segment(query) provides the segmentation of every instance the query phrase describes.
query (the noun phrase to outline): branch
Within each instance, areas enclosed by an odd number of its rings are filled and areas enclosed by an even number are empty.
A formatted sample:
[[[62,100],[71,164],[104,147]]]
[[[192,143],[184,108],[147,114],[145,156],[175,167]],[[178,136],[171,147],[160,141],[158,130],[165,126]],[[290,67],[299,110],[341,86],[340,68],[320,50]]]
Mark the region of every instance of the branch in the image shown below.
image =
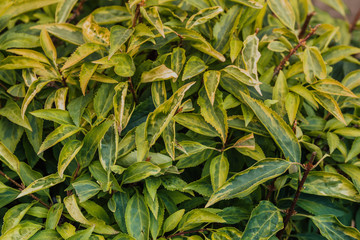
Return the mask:
[[[83,8],[83,6],[86,0],[81,0],[78,5],[76,9],[75,8],[72,15],[67,21],[67,23],[70,23],[71,22],[80,15]]]
[[[351,33],[355,30],[356,26],[356,24],[360,18],[360,9],[359,9],[355,17],[350,26],[349,31]]]
[[[313,168],[313,162],[317,153],[315,152],[313,152],[309,161],[305,166],[305,171],[303,176],[298,186],[297,190],[295,194],[294,199],[290,207],[287,211],[287,214],[284,220],[284,226],[282,230],[281,230],[277,233],[277,237],[281,240],[282,236],[291,217],[294,213],[295,212],[294,210],[299,197],[304,184],[309,173]]]
[[[317,12],[312,12],[308,14],[302,27],[300,31],[298,36],[300,40],[302,38],[305,33],[308,26],[312,17],[317,14],[315,13]]]
[[[134,28],[136,25],[138,18],[139,20],[140,14],[140,7],[144,6],[145,4],[145,0],[143,0],[138,4],[137,5],[135,11],[135,15],[132,22],[132,27]]]
[[[6,91],[8,90],[8,88],[0,82],[0,86]]]
[[[186,234],[195,233],[207,231],[209,229],[197,229],[199,230],[186,231],[182,231],[178,233],[176,233],[165,238],[168,239],[178,236],[182,236]]]
[[[4,177],[19,188],[20,190],[24,190],[25,188],[26,187],[22,184],[20,184],[5,174],[4,172],[0,170],[0,175],[2,175]],[[41,204],[47,208],[48,208],[49,210],[50,206],[34,195],[32,194],[30,194],[31,197],[36,200]]]
[[[305,38],[300,40],[297,46],[296,46],[292,49],[291,49],[289,54],[285,57],[275,69],[273,74],[274,76],[278,74],[281,69],[282,71],[282,69],[286,63],[290,58],[290,57],[296,53],[296,52],[300,47],[305,45],[307,40],[313,35],[314,35],[317,29],[320,25],[316,25]]]

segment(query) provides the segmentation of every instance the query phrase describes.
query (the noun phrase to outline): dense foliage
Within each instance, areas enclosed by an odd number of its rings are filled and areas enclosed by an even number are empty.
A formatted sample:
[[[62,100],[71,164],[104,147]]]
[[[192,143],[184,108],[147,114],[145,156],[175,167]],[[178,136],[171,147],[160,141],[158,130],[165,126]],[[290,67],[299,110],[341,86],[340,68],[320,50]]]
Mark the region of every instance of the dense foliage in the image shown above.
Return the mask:
[[[345,21],[348,10],[341,1],[321,0],[342,14],[343,19],[334,19],[327,13],[314,8],[311,0],[116,0],[2,0],[0,6],[0,211],[1,239],[93,239],[193,239],[302,239],[360,239],[360,161],[359,99],[360,95],[360,63],[356,56],[360,51],[360,33],[355,23]]]

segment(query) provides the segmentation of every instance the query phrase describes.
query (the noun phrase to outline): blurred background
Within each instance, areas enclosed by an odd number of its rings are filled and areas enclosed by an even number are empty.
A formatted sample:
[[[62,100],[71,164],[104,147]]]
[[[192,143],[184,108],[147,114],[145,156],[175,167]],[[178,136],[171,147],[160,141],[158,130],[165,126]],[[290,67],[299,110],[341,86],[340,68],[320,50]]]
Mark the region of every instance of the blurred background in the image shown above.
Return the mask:
[[[349,15],[347,16],[349,20],[351,20],[352,21],[355,17],[356,13],[359,11],[360,7],[360,0],[343,0],[343,1],[346,5],[350,11]],[[341,15],[338,13],[336,11],[325,4],[320,0],[314,0],[313,2],[315,6],[316,6],[331,13],[332,16],[341,18]]]

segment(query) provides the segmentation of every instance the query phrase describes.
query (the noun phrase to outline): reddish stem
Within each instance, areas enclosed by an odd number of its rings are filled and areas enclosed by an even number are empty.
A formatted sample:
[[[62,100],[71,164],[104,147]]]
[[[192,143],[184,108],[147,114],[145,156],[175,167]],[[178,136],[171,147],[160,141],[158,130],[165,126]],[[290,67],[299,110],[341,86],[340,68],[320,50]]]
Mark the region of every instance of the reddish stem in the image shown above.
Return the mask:
[[[300,40],[297,46],[296,46],[292,49],[291,49],[289,54],[285,57],[275,69],[273,74],[274,76],[278,74],[281,69],[282,71],[282,69],[286,63],[290,58],[290,57],[296,53],[296,52],[300,47],[305,45],[307,40],[313,35],[314,35],[317,29],[320,25],[316,25],[305,38]]]
[[[312,17],[317,14],[315,13],[317,12],[312,12],[308,14],[302,27],[300,32],[299,33],[298,37],[301,39],[305,33],[308,26]]]
[[[305,166],[305,171],[303,176],[298,186],[297,190],[295,194],[294,199],[290,207],[287,211],[287,214],[284,220],[284,226],[282,230],[281,230],[277,233],[277,237],[281,240],[282,236],[291,217],[294,213],[295,212],[294,210],[299,197],[304,184],[309,173],[313,168],[313,162],[317,153],[315,152],[313,152],[309,161]]]

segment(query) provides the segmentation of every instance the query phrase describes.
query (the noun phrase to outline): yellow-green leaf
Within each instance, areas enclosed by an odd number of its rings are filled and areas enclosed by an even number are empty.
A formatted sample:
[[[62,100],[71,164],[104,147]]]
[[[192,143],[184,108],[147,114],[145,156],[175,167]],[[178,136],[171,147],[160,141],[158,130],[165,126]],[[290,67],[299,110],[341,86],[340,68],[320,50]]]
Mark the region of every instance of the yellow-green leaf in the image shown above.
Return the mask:
[[[86,57],[95,52],[101,49],[101,45],[93,43],[85,43],[77,48],[73,53],[67,60],[64,64],[61,69],[61,71],[63,71],[68,68],[74,65],[79,62]]]
[[[333,79],[322,79],[324,80],[320,80],[310,86],[314,87],[313,88],[320,92],[329,94],[336,95],[351,97],[358,98],[353,92],[343,85],[338,81]]]
[[[220,81],[220,77],[221,73],[219,71],[211,70],[206,72],[205,72],[203,77],[205,89],[209,99],[212,105],[214,105],[215,98],[215,94]]]
[[[156,7],[151,7],[145,10],[145,9],[146,8],[140,7],[140,11],[141,13],[148,22],[156,28],[163,38],[165,38],[163,23],[162,22],[158,11],[158,7],[154,6]]]
[[[316,101],[324,108],[329,112],[336,118],[341,122],[347,125],[347,124],[341,111],[341,110],[336,101],[331,95],[319,92],[315,92],[313,93]]]
[[[64,181],[65,181],[65,178],[61,178],[57,173],[49,175],[48,176],[37,179],[34,181],[28,186],[23,190],[20,193],[17,197],[18,198],[25,196],[29,194],[37,192],[41,190],[47,189]]]
[[[159,66],[154,68],[149,71],[145,72],[142,73],[141,78],[141,82],[143,83],[147,83],[149,82],[160,81],[175,78],[179,77],[178,76],[174,71],[168,68],[163,64]]]
[[[38,154],[39,154],[49,148],[60,142],[65,139],[80,131],[82,129],[78,127],[73,125],[61,125],[49,134],[45,139],[41,145]]]
[[[226,182],[229,170],[229,163],[227,159],[224,154],[221,154],[212,159],[210,165],[210,177],[213,190],[215,191],[220,187]]]
[[[51,59],[54,64],[54,66],[56,66],[57,52],[55,47],[48,33],[45,28],[43,29],[42,30],[40,36],[40,42],[43,50],[46,56],[50,59]]]
[[[75,139],[67,142],[62,149],[59,156],[58,167],[58,173],[60,177],[63,177],[63,174],[67,167],[70,163],[75,157],[80,150],[83,144],[81,141]]]
[[[303,57],[303,67],[306,81],[310,83],[314,83],[316,80],[316,78],[320,79],[324,79],[325,78],[327,74],[326,67],[325,63],[318,48],[314,47],[307,47],[304,52]]]
[[[274,140],[279,146],[282,150],[286,158],[288,158],[293,162],[300,162],[301,158],[301,150],[299,142],[291,128],[285,122],[279,115],[267,107],[259,101],[252,98],[245,94],[241,94],[244,100],[254,112],[255,114],[268,131]]]
[[[234,175],[228,180],[217,190],[212,194],[206,206],[206,208],[222,200],[229,199],[237,197],[243,197],[248,195],[255,190],[257,186],[284,173],[290,166],[291,162],[281,159],[265,159],[256,163],[251,167],[245,170]]]
[[[285,26],[293,30],[294,30],[295,24],[295,14],[293,9],[291,5],[288,0],[269,0],[268,3],[268,5],[271,10],[279,19]]]

